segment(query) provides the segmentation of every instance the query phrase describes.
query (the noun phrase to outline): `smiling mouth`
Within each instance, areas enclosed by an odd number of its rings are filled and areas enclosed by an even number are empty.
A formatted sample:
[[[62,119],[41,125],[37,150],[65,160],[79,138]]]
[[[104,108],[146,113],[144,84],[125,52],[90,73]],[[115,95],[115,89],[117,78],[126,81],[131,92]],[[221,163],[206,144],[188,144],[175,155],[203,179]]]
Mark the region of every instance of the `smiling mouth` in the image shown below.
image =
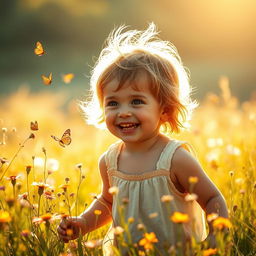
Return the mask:
[[[117,125],[119,126],[118,127],[123,130],[127,130],[131,129],[136,128],[139,126],[139,123],[121,123]]]

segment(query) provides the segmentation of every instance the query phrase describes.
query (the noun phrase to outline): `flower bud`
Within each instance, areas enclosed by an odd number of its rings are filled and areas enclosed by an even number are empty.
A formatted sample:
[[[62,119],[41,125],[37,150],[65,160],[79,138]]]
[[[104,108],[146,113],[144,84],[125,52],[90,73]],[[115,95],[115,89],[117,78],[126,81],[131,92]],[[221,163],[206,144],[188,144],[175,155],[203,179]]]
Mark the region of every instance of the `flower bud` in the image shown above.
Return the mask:
[[[32,166],[26,166],[26,171],[28,176],[31,170]]]
[[[34,139],[35,137],[35,136],[32,132],[29,137],[29,139]]]

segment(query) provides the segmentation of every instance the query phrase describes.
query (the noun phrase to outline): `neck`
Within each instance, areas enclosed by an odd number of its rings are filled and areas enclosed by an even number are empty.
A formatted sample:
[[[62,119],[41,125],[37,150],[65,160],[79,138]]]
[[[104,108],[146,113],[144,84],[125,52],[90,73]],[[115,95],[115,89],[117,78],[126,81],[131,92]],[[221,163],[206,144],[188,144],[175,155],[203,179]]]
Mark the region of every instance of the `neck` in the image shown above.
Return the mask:
[[[168,138],[161,134],[157,134],[156,136],[152,137],[149,139],[139,142],[124,142],[123,146],[123,150],[130,153],[143,153],[148,152],[158,145],[159,141],[161,143],[164,141],[170,140]]]

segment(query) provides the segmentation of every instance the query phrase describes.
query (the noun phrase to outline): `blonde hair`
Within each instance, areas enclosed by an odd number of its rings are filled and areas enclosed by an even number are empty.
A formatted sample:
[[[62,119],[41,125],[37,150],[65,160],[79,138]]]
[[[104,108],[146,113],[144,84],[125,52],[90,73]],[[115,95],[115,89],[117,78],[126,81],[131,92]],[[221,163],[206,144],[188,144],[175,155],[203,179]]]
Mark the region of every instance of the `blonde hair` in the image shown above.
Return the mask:
[[[102,50],[98,59],[92,71],[90,82],[90,94],[87,102],[81,102],[80,106],[85,115],[88,124],[92,124],[98,127],[103,127],[104,123],[103,100],[102,91],[105,85],[115,79],[119,82],[118,90],[126,82],[132,82],[141,71],[146,72],[149,79],[149,83],[150,89],[158,101],[161,107],[163,106],[167,115],[167,120],[163,125],[166,131],[179,132],[181,128],[187,128],[193,109],[197,106],[196,102],[191,101],[191,88],[188,75],[182,63],[179,55],[174,45],[167,41],[160,40],[157,36],[158,34],[154,23],[150,23],[148,28],[144,31],[133,30],[125,31],[126,26],[121,26],[113,31],[106,40],[106,47]]]

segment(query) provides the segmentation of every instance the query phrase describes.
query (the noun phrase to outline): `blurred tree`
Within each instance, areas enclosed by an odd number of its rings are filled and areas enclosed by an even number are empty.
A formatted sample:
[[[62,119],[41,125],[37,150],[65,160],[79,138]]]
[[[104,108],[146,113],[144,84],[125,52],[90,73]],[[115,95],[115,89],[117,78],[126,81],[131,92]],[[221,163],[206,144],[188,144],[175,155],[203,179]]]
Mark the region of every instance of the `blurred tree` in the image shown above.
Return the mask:
[[[16,12],[17,2],[19,0],[11,0],[5,1],[7,0],[1,0],[0,3],[0,16],[2,20],[2,21],[7,19],[7,18],[12,16]]]

